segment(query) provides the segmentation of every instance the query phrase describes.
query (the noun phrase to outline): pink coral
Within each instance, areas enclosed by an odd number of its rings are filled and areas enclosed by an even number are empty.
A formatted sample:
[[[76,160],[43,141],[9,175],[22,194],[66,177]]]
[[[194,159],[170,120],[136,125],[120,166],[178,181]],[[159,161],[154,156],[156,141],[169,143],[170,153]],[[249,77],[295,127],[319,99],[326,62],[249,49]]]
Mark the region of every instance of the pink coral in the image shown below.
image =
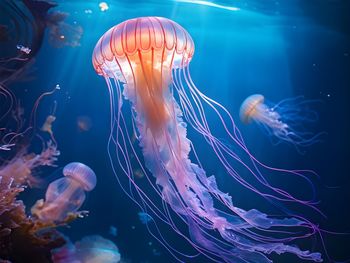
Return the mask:
[[[57,146],[49,141],[44,149],[38,154],[28,154],[26,148],[18,153],[9,161],[0,167],[0,177],[7,181],[12,180],[14,184],[18,185],[25,184],[34,185],[39,183],[39,179],[34,177],[32,173],[37,167],[43,166],[54,166],[55,161],[57,160],[57,156],[61,153],[57,150]]]

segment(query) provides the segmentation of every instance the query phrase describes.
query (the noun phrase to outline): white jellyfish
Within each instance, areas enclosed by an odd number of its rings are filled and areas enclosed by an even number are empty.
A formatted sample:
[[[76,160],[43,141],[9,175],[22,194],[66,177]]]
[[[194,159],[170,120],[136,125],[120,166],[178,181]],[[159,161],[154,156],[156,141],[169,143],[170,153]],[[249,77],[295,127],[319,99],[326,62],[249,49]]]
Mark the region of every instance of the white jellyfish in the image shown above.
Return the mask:
[[[38,200],[31,210],[32,214],[39,218],[40,220],[52,222],[57,221],[63,221],[71,214],[76,212],[82,205],[85,199],[85,191],[92,191],[96,185],[96,176],[92,169],[84,164],[76,162],[72,162],[65,166],[63,170],[64,177],[56,180],[49,185],[46,192],[45,200]]]
[[[64,246],[60,248],[56,249],[52,251],[52,261],[55,263],[78,262],[83,263],[117,263],[121,261],[121,256],[117,246],[113,242],[98,235],[94,235],[90,236],[85,236],[82,240],[78,241],[73,244],[69,242]]]
[[[307,130],[306,124],[317,121],[318,117],[317,113],[311,110],[309,106],[313,101],[304,100],[303,97],[298,97],[286,99],[276,104],[266,102],[264,96],[260,94],[254,94],[245,99],[241,105],[240,110],[240,119],[244,124],[248,124],[253,121],[263,128],[263,129],[275,143],[286,142],[293,144],[298,149],[299,146],[304,147],[309,146],[320,141],[320,137],[321,133],[315,134]]]

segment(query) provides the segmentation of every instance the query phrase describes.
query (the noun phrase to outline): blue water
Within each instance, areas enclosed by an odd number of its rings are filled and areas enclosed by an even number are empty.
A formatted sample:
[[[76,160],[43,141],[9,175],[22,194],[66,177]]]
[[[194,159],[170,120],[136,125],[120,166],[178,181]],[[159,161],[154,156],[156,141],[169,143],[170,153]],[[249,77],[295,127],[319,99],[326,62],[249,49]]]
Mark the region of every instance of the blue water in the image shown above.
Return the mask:
[[[162,16],[176,21],[189,32],[195,42],[195,52],[191,65],[191,76],[200,90],[226,107],[237,121],[248,147],[257,158],[272,166],[293,169],[314,169],[321,177],[316,183],[321,209],[328,218],[311,213],[308,217],[323,228],[338,232],[350,232],[349,208],[350,194],[349,166],[350,146],[349,102],[350,72],[350,35],[349,4],[345,1],[219,1],[215,3],[226,8],[172,1],[109,1],[107,12],[101,12],[97,1],[60,1],[55,9],[70,13],[67,22],[80,25],[84,30],[79,46],[56,48],[49,44],[47,33],[29,75],[33,78],[12,84],[12,88],[25,106],[30,107],[37,96],[59,84],[61,89],[39,106],[39,121],[43,122],[53,106],[53,100],[57,101],[56,121],[52,127],[61,153],[58,164],[61,168],[70,161],[78,161],[89,165],[97,175],[97,187],[90,193],[82,209],[90,211],[89,217],[71,222],[71,227],[59,229],[73,240],[78,240],[87,235],[98,234],[112,240],[118,246],[124,262],[175,262],[174,258],[150,235],[138,215],[139,209],[121,190],[113,174],[107,154],[107,141],[109,133],[109,95],[104,79],[95,73],[91,63],[92,51],[99,37],[111,27],[127,19],[142,16]],[[310,128],[315,132],[326,131],[322,142],[306,148],[303,154],[298,153],[293,146],[285,144],[274,146],[266,136],[255,125],[245,126],[240,123],[238,113],[241,102],[248,96],[255,93],[260,93],[270,100],[277,102],[285,98],[302,95],[307,99],[318,99],[315,109],[319,115],[319,122]],[[224,173],[210,157],[203,155],[202,161],[210,173],[217,175],[218,184],[231,193],[234,203],[245,209],[258,208],[264,210],[263,202],[231,181],[227,182]],[[349,238],[337,235],[327,235],[325,240],[328,251],[332,258],[343,260],[348,258]],[[272,178],[274,183],[284,185],[291,189],[298,189],[298,184],[291,178]],[[165,234],[186,251],[191,251],[185,241],[169,231]],[[86,131],[78,130],[77,121],[82,116],[91,120],[91,128]],[[43,194],[43,190],[35,190],[25,198],[29,206]],[[275,262],[301,262],[293,256],[285,255],[279,257],[274,255]],[[319,241],[307,244],[306,248],[323,249]],[[199,257],[190,262],[211,262],[203,257]],[[110,231],[111,225],[117,229],[117,235]],[[236,11],[229,11],[227,7],[238,7]]]

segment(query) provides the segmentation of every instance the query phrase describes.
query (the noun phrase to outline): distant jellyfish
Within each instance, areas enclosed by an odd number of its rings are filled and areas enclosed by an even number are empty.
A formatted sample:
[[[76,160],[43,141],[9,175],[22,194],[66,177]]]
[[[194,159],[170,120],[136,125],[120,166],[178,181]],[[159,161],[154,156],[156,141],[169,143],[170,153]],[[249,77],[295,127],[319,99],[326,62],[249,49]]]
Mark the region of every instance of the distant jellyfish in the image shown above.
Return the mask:
[[[286,99],[276,104],[266,102],[264,96],[260,94],[254,94],[244,100],[240,108],[240,119],[244,124],[248,124],[253,121],[260,125],[263,129],[276,143],[283,142],[287,142],[293,144],[298,148],[299,146],[304,147],[311,145],[320,141],[320,137],[321,133],[315,134],[306,130],[306,124],[317,121],[318,117],[316,112],[313,111],[309,108],[311,101],[304,100],[303,97],[299,97]]]
[[[148,213],[142,212],[140,212],[138,213],[139,219],[140,220],[142,224],[148,224],[152,219],[152,218]]]
[[[94,235],[85,237],[80,241],[76,242],[75,244],[69,243],[61,248],[56,249],[52,251],[52,261],[55,263],[78,262],[85,263],[117,263],[121,261],[121,256],[118,248],[113,242],[98,235]]]
[[[134,175],[135,177],[140,179],[144,177],[144,172],[143,174],[142,170],[137,168],[138,169],[134,169]]]
[[[63,221],[71,214],[75,213],[82,205],[85,199],[85,191],[89,191],[93,190],[96,184],[96,176],[92,169],[84,164],[76,162],[72,162],[65,166],[63,170],[64,177],[56,180],[48,186],[45,197],[45,201],[40,200],[31,208],[31,213],[43,221]]]
[[[77,119],[77,127],[80,132],[86,132],[90,130],[92,126],[92,121],[90,117],[86,116],[78,116]]]
[[[100,10],[103,12],[107,11],[109,8],[108,4],[105,2],[100,2],[99,5]]]
[[[108,231],[110,235],[114,236],[115,238],[118,234],[118,230],[115,226],[111,225],[109,228],[109,231]]]

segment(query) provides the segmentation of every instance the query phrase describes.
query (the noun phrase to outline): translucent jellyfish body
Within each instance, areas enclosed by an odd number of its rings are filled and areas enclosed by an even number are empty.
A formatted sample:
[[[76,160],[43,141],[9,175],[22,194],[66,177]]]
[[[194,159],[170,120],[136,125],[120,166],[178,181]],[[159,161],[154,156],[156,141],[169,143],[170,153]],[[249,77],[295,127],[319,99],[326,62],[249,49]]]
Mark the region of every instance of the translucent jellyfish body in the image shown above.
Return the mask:
[[[276,104],[266,102],[264,96],[260,94],[254,94],[245,99],[241,105],[240,112],[240,119],[244,124],[248,124],[253,121],[260,125],[266,133],[272,140],[275,143],[285,142],[290,143],[297,147],[305,147],[313,144],[319,141],[321,133],[315,134],[307,130],[307,124],[314,122],[319,118],[316,112],[311,110],[309,106],[313,101],[306,100],[302,97],[298,97],[286,99]]]
[[[52,251],[52,261],[55,263],[77,262],[86,263],[95,263],[99,262],[108,263],[116,263],[120,262],[121,257],[117,246],[111,241],[100,236],[95,235],[85,237],[80,241],[76,242],[75,244],[69,243],[61,248]]]
[[[82,205],[85,199],[85,191],[92,191],[96,185],[96,176],[92,169],[82,163],[74,162],[65,166],[63,170],[64,177],[56,180],[49,185],[46,192],[45,200],[38,200],[36,204],[31,208],[31,213],[43,221],[63,221],[72,213],[76,212]]]
[[[142,224],[146,224],[150,222],[152,219],[152,217],[148,214],[144,212],[139,212],[138,215],[139,219]]]
[[[290,171],[268,167],[262,164],[250,154],[230,113],[219,103],[203,94],[195,85],[190,75],[189,66],[194,53],[194,43],[190,35],[182,26],[166,18],[158,17],[141,17],[125,21],[113,27],[104,34],[97,43],[94,50],[92,60],[95,71],[105,78],[110,96],[111,133],[109,137],[108,152],[117,179],[124,191],[142,209],[154,219],[147,224],[148,229],[179,262],[188,262],[195,256],[182,253],[172,242],[168,242],[164,233],[157,224],[162,223],[183,237],[197,251],[203,254],[212,262],[249,262],[270,263],[269,254],[291,253],[302,259],[322,261],[320,253],[303,250],[295,245],[293,241],[309,237],[317,231],[317,227],[304,218],[285,213],[278,217],[272,217],[256,209],[244,210],[236,206],[237,201],[228,194],[220,190],[214,175],[207,176],[204,165],[207,161],[197,155],[196,144],[190,141],[191,133],[187,133],[187,129],[197,132],[207,142],[216,162],[222,165],[228,176],[252,192],[273,202],[290,203],[313,207],[313,200],[297,199],[285,189],[281,189],[269,183],[262,171],[291,174],[302,177],[301,172]],[[215,134],[220,127],[226,132],[227,137],[235,147],[229,147]],[[139,166],[145,180],[135,180],[135,165]],[[134,136],[139,142],[140,150],[133,141]],[[254,184],[248,181],[249,174],[253,176]],[[210,110],[214,119],[205,117]],[[179,221],[187,226],[180,225]]]

